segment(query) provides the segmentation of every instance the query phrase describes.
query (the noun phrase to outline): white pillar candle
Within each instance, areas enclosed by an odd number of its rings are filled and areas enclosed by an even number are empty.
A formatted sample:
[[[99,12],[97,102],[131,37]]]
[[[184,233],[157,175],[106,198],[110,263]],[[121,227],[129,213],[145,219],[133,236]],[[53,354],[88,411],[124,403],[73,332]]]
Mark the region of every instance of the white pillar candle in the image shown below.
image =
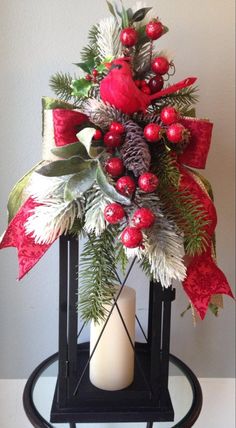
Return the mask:
[[[127,387],[133,382],[134,374],[134,352],[126,331],[116,307],[114,307],[113,311],[104,330],[103,334],[99,342],[90,362],[90,380],[92,384],[101,389],[110,391],[119,390]],[[117,301],[117,304],[121,313],[134,345],[135,342],[135,307],[136,295],[135,290],[129,287],[124,287]],[[90,330],[90,355],[92,353],[103,327],[105,322],[95,323],[92,320]],[[120,288],[117,289],[119,293]]]

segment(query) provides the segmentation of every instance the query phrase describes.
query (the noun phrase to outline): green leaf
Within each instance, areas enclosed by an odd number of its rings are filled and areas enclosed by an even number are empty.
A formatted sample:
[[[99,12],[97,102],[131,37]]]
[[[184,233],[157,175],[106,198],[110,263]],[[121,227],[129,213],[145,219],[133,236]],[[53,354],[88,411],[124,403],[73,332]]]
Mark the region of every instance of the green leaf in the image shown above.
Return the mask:
[[[21,178],[15,185],[11,191],[9,195],[7,207],[8,211],[8,223],[11,221],[16,214],[20,208],[24,200],[23,194],[25,189],[28,184],[31,177],[31,176],[38,166],[44,162],[42,161],[36,165]]]
[[[113,4],[112,6],[112,2],[111,4],[108,0],[106,1],[110,12],[117,20],[115,10]]]
[[[128,15],[126,10],[122,5],[122,26],[123,28],[127,28],[129,25],[129,20]]]
[[[82,130],[76,135],[79,140],[84,146],[85,147],[90,158],[97,158],[104,150],[104,148],[102,147],[93,147],[92,145],[93,141],[93,137],[95,133],[96,129],[91,127],[87,127]]]
[[[147,14],[152,8],[153,7],[149,7],[145,8],[142,8],[135,12],[132,18],[132,22],[138,22],[143,20]]]
[[[94,59],[91,59],[85,62],[77,63],[73,64],[77,66],[80,68],[86,73],[91,73],[95,66],[95,62]]]
[[[127,12],[129,23],[131,23],[133,18],[133,12],[131,8],[127,9]]]
[[[161,35],[167,34],[165,33],[169,32],[169,28],[167,26],[163,25],[163,34]]]
[[[87,151],[83,144],[80,142],[77,142],[70,144],[60,147],[56,147],[52,149],[51,150],[51,151],[54,155],[60,157],[58,158],[68,159],[75,156],[78,156],[84,159],[84,160],[88,160],[89,158]]]
[[[99,165],[97,169],[96,179],[97,183],[103,192],[109,197],[113,200],[120,203],[124,205],[130,205],[131,203],[130,199],[129,199],[117,192],[115,188],[108,182],[107,178],[102,169],[101,165]]]
[[[96,68],[99,73],[102,73],[107,70],[106,64],[111,62],[114,58],[115,57],[110,56],[112,57],[106,57]]]
[[[89,93],[90,90],[92,86],[92,82],[85,79],[86,78],[80,78],[82,79],[74,80],[73,80],[71,85],[72,91],[72,95],[73,95],[80,98],[88,97]]]
[[[94,183],[96,175],[97,165],[97,161],[93,161],[89,163],[89,168],[83,170],[71,177],[67,184],[66,184],[64,196],[66,201],[70,201],[75,200],[80,197],[83,193],[90,189]]]
[[[79,156],[75,156],[71,158],[66,160],[60,160],[56,161],[44,166],[38,170],[37,171],[39,174],[50,177],[60,176],[74,174],[79,172],[90,167],[89,162],[91,161],[86,161],[80,157]]]

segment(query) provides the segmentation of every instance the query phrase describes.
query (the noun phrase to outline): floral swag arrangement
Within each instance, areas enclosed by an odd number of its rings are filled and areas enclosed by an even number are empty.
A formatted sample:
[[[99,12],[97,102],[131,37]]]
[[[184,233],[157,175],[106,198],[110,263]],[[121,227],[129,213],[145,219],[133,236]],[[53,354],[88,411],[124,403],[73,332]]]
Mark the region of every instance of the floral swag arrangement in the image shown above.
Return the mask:
[[[214,234],[216,223],[216,213],[210,183],[194,169],[204,169],[209,149],[213,124],[209,121],[195,118],[194,106],[197,100],[195,78],[191,77],[170,86],[169,80],[175,73],[174,62],[163,52],[159,52],[157,40],[169,30],[157,17],[150,17],[151,8],[143,8],[135,11],[106,2],[112,15],[91,28],[89,35],[89,44],[81,51],[82,62],[75,65],[85,73],[84,77],[72,78],[71,74],[56,73],[51,79],[51,87],[59,99],[43,98],[43,160],[29,171],[15,186],[10,194],[8,203],[9,225],[1,240],[0,248],[15,246],[18,250],[20,280],[33,267],[57,238],[64,234],[87,236],[80,262],[80,272],[82,285],[79,298],[80,314],[85,321],[102,319],[106,316],[105,304],[111,303],[115,290],[117,264],[121,264],[124,270],[130,257],[135,257],[143,270],[153,280],[160,281],[163,287],[169,287],[174,280],[180,280],[192,306],[203,320],[208,307],[216,314],[222,305],[222,294],[233,295],[223,273],[216,265],[215,257]]]

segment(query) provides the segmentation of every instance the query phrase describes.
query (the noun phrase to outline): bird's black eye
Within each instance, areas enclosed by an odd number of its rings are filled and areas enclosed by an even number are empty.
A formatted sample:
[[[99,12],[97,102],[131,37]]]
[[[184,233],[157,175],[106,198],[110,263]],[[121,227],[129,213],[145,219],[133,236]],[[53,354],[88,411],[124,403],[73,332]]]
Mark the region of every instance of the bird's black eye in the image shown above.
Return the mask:
[[[109,71],[113,70],[111,69],[117,69],[115,68],[120,69],[122,68],[122,65],[120,64],[112,64],[112,66],[111,66]]]

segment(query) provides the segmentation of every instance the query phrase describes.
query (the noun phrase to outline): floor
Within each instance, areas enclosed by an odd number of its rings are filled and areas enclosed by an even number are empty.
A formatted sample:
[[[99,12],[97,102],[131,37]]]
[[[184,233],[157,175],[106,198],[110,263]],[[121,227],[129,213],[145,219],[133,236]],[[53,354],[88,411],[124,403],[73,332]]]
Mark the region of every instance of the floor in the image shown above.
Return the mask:
[[[193,427],[198,428],[235,428],[235,379],[218,379],[206,378],[200,380],[203,392],[204,400],[203,408],[200,417]],[[0,380],[0,428],[30,428],[32,426],[25,416],[22,404],[22,394],[26,380]],[[178,395],[175,389],[178,382],[181,382],[181,377],[179,380],[173,377],[170,380],[175,411],[177,414],[183,412],[183,401],[179,395],[179,389],[181,385],[178,386]],[[79,424],[78,427],[83,428],[129,428],[144,427],[145,424]],[[45,398],[43,393],[37,399],[41,410],[48,412],[51,404]],[[43,386],[52,395],[54,387],[50,378],[42,378]],[[171,427],[171,424],[154,424],[160,428]],[[69,425],[60,424],[55,426],[61,428],[65,428]]]

